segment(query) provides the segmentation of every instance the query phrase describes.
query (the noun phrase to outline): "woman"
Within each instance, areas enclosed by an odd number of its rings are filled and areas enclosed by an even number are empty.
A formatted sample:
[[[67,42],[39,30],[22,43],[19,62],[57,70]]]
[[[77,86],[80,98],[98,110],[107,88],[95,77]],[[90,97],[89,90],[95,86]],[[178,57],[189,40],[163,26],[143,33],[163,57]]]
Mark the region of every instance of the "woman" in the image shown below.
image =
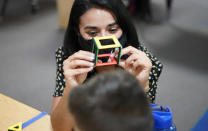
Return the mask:
[[[108,66],[97,68],[93,68],[93,62],[94,54],[90,52],[90,48],[91,42],[93,37],[102,36],[108,36],[113,35],[117,37],[123,47],[121,56],[126,55],[130,56],[127,59],[121,60],[120,65],[122,67],[126,70],[135,75],[137,79],[143,88],[146,92],[152,103],[155,99],[155,95],[157,86],[156,83],[159,76],[162,68],[162,64],[155,57],[150,54],[144,46],[140,45],[135,28],[133,25],[123,4],[120,0],[75,0],[75,1],[71,10],[70,18],[69,22],[65,36],[64,43],[63,47],[59,48],[56,53],[57,63],[57,72],[56,89],[54,95],[51,118],[52,124],[55,129],[53,130],[62,130],[66,129],[71,130],[73,126],[73,123],[69,123],[71,116],[66,116],[67,109],[66,104],[67,98],[71,88],[83,83],[85,80],[96,73],[100,73],[104,71],[117,69],[115,66]]]

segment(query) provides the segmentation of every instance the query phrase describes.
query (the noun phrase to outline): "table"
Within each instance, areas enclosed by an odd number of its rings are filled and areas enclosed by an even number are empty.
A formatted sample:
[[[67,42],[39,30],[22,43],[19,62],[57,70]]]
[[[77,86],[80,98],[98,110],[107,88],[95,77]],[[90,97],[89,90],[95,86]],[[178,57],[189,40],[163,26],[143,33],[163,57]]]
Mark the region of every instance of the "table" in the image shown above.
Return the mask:
[[[0,93],[0,130],[3,131],[7,131],[9,127],[16,124],[20,122],[24,122],[23,123],[27,121],[41,113],[40,111],[22,103]],[[50,120],[50,116],[49,115],[45,115],[45,116],[33,123],[27,127],[22,130],[24,131],[52,131]]]

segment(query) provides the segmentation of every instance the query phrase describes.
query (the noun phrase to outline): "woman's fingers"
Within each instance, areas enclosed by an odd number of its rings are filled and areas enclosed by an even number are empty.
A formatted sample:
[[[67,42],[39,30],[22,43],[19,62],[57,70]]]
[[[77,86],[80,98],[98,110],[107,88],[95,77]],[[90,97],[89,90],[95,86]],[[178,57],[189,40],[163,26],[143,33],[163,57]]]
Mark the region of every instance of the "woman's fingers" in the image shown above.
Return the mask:
[[[130,55],[126,60],[126,65],[129,66],[133,65],[133,64],[136,60],[140,59],[138,54],[135,53],[135,54]]]
[[[127,47],[122,49],[121,56],[126,55],[130,55],[136,52],[137,52],[137,49],[131,46],[129,46]],[[127,70],[128,66],[130,63],[125,60],[122,60],[122,58],[119,65],[125,69]],[[132,56],[129,56],[127,59],[130,57]],[[130,61],[130,60],[129,59],[129,61]]]
[[[93,67],[94,65],[94,63],[83,60],[75,60],[71,61],[69,64],[68,62],[68,66],[67,64],[68,68],[74,69],[78,67]]]
[[[64,71],[64,74],[66,82],[66,87],[72,88],[83,82],[85,79],[88,72],[92,71],[92,68],[81,68],[77,69],[69,69]],[[84,75],[85,73],[85,78],[84,77],[81,81],[79,77],[77,78],[76,78],[73,76],[79,75],[81,74]]]
[[[68,59],[64,60],[63,64],[63,68],[64,70],[77,68],[78,67],[91,67],[95,64],[92,62],[94,59],[94,54],[90,52],[86,51],[83,51],[81,50],[77,52],[70,56]]]
[[[130,55],[126,60],[126,67],[130,68],[131,67],[132,69],[132,65],[134,69],[139,68],[137,67],[151,68],[152,64],[150,60],[146,55],[145,53],[141,51],[136,49],[138,51],[135,51],[135,48],[131,47],[127,47],[128,49],[123,53],[130,53],[128,52],[132,53]]]
[[[76,75],[87,73],[93,70],[93,68],[91,67],[87,68],[83,68],[75,69],[69,69],[64,71],[64,75],[67,77],[72,77]]]
[[[150,70],[151,72],[152,64],[150,60],[145,53],[131,46],[128,47],[123,49],[121,55],[129,55],[129,57],[125,60],[121,60],[120,65],[121,66],[126,70],[132,74],[136,76],[137,79],[142,86],[145,90],[146,91],[149,87],[149,79],[148,81]]]
[[[129,46],[127,47],[122,49],[121,56],[126,55],[124,54],[130,55],[139,51],[139,50],[131,46]]]
[[[75,60],[68,62],[70,61],[65,60],[63,64],[63,68],[65,77],[74,77],[75,75],[84,74],[82,73],[87,73],[93,69],[93,67],[94,63],[82,60]]]
[[[151,70],[152,66],[152,63],[148,61],[142,60],[144,61],[138,60],[137,60],[133,63],[133,67],[136,71],[138,68],[143,68],[149,70]]]
[[[126,66],[125,61],[126,60],[120,60],[120,61],[119,65],[123,68],[125,69],[125,64]]]
[[[77,52],[72,55],[67,59],[70,61],[72,61],[77,59],[89,61],[93,61],[95,56],[93,53],[87,51],[83,51],[81,50]]]
[[[80,51],[77,52],[70,56],[65,60],[64,59],[63,66],[64,74],[66,82],[67,83],[66,86],[72,87],[77,84],[81,84],[86,78],[87,77],[87,73],[93,70],[94,63],[92,62],[94,59],[94,54],[90,52],[80,50]]]

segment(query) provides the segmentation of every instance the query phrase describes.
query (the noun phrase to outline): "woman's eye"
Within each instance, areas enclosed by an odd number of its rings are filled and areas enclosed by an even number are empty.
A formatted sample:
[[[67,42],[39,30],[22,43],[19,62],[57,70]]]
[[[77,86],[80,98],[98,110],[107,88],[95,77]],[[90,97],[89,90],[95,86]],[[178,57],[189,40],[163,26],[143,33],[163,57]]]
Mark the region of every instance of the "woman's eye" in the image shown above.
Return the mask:
[[[117,28],[113,28],[108,31],[111,33],[116,33],[118,29]]]
[[[95,37],[97,34],[97,32],[93,32],[95,31],[91,32],[87,32],[88,35],[92,37]]]

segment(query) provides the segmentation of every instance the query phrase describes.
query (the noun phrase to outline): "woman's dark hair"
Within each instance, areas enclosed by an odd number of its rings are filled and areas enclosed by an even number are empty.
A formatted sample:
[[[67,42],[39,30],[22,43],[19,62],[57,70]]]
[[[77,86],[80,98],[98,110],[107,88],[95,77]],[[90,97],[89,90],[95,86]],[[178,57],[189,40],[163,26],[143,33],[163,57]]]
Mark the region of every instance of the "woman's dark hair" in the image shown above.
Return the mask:
[[[153,124],[152,114],[149,102],[143,90],[134,76],[127,72],[122,70],[116,71],[106,72],[102,74],[95,76],[87,82],[72,89],[69,95],[68,102],[68,106],[69,110],[72,114],[74,116],[75,122],[78,128],[83,131],[151,131]]]
[[[132,46],[137,48],[139,45],[139,43],[137,33],[135,27],[134,27],[130,17],[124,5],[121,1],[122,0],[75,0],[71,10],[68,26],[65,34],[64,43],[64,52],[66,57],[82,49],[78,43],[78,37],[80,18],[85,12],[94,7],[99,8],[103,8],[108,10],[112,12],[115,16],[118,24],[126,35],[127,39],[127,43]]]

